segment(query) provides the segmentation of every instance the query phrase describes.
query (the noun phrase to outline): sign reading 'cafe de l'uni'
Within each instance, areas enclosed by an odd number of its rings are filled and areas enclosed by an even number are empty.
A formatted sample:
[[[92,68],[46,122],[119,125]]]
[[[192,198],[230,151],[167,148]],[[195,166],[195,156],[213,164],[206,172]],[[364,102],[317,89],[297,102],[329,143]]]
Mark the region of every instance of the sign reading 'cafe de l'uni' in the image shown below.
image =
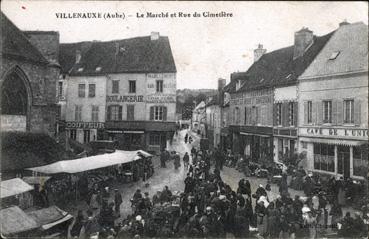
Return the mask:
[[[299,130],[299,135],[303,136],[322,137],[327,136],[325,137],[330,137],[351,138],[367,140],[368,138],[368,129],[348,128],[332,128],[312,127],[301,127]]]

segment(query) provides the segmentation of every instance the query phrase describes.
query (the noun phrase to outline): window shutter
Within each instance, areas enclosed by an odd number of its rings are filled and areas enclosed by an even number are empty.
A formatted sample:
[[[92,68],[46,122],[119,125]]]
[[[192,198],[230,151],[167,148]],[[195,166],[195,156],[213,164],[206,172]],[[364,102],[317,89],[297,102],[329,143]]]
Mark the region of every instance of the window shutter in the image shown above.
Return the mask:
[[[274,104],[273,111],[273,125],[276,126],[277,126],[277,109],[278,111],[277,106],[279,104],[274,103],[273,106]]]
[[[286,126],[290,125],[288,123],[289,119],[288,108],[288,103],[284,102],[283,104],[282,102],[282,126],[286,127]]]
[[[332,105],[332,123],[333,125],[337,125],[337,106],[338,102],[337,100],[333,100]]]
[[[360,125],[361,119],[361,104],[360,100],[354,100],[354,121],[355,125]]]
[[[154,108],[152,105],[150,108],[150,120],[154,120]]]
[[[163,107],[163,121],[166,121],[167,119],[167,107]]]
[[[119,110],[118,117],[119,120],[122,120],[122,111],[123,107],[121,106],[119,106]]]
[[[317,124],[317,109],[318,111],[317,106],[317,102],[313,102],[313,100],[311,104],[312,110],[311,109],[312,115],[312,119],[311,119],[313,124],[315,124],[313,125]]]
[[[294,102],[293,104],[294,110],[293,108],[294,112],[293,111],[294,116],[293,114],[294,120],[294,126],[297,126],[298,124],[298,102]]]
[[[317,125],[321,125],[323,121],[323,103],[322,101],[318,102],[320,101],[316,102],[316,114],[317,120],[316,118]]]
[[[338,101],[337,99],[336,105],[337,103],[337,108],[336,106],[337,112],[336,110],[337,114],[336,112],[337,121],[337,125],[342,125],[343,123],[343,101]]]
[[[111,106],[108,106],[107,111],[107,119],[110,120],[111,120]]]

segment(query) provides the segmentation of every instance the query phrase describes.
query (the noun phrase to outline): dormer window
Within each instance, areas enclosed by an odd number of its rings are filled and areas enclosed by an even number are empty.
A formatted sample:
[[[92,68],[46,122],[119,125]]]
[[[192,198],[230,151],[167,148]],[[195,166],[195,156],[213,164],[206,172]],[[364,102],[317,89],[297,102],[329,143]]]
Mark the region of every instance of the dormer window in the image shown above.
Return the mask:
[[[96,67],[95,71],[98,72],[100,72],[102,68],[103,67],[97,66],[99,67]]]
[[[333,52],[329,58],[329,60],[335,60],[337,58],[340,53],[340,51],[337,51]]]
[[[261,83],[264,81],[264,78],[263,78],[258,82]]]
[[[238,80],[236,84],[236,91],[240,89],[241,87],[241,80]]]

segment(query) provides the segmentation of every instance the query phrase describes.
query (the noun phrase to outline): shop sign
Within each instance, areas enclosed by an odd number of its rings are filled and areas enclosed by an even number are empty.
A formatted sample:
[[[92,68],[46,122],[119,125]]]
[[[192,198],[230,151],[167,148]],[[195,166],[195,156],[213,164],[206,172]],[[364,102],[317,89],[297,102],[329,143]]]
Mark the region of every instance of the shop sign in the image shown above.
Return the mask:
[[[5,132],[8,131],[20,131],[25,132],[26,130],[26,116],[24,115],[1,115],[1,131]]]
[[[66,128],[74,128],[91,129],[104,129],[104,123],[100,122],[66,122]]]
[[[175,103],[176,101],[176,95],[160,95],[155,94],[151,95],[147,95],[146,100],[147,103]]]
[[[366,139],[368,138],[368,129],[360,129],[340,128],[325,128],[316,127],[312,128],[301,128],[302,134],[305,134],[315,136],[328,136],[347,137],[352,137]]]
[[[108,103],[112,102],[116,103],[123,102],[144,102],[144,96],[142,95],[134,95],[130,96],[124,95],[115,95],[111,96],[107,96],[106,99],[106,100]]]
[[[163,88],[176,88],[176,84],[174,83],[164,83],[163,86]],[[156,83],[150,83],[146,86],[148,86],[148,88],[153,89],[156,87]]]

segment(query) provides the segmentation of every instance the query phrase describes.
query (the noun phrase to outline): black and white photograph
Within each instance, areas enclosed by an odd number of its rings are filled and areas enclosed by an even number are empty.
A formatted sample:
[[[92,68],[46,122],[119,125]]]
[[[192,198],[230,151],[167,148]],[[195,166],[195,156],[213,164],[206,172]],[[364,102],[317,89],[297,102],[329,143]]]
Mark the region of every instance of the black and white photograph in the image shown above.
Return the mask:
[[[2,238],[80,239],[202,238],[299,239],[368,238],[369,217],[368,176],[368,1],[122,1],[2,0],[0,15],[1,34],[0,49],[0,234]]]

